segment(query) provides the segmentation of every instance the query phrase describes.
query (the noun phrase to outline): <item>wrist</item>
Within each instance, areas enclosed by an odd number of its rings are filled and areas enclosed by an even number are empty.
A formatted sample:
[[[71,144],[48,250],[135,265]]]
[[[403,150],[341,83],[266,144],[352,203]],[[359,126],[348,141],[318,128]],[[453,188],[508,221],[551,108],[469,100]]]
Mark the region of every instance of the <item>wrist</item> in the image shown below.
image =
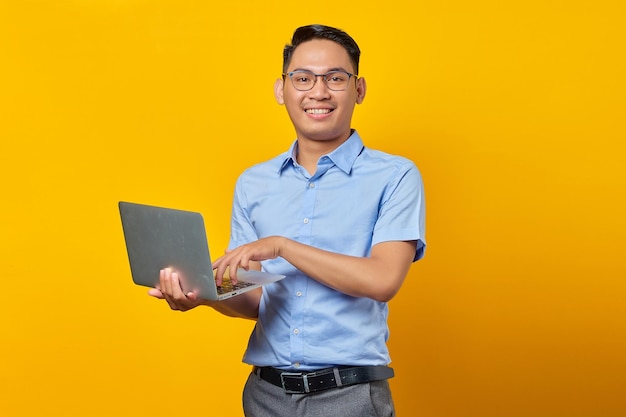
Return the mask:
[[[202,299],[199,304],[205,306],[211,307],[215,306],[215,305],[218,301],[203,299]]]
[[[289,239],[286,238],[282,236],[277,236],[277,243],[275,249],[275,257],[280,257],[284,258],[285,256],[286,249],[289,243]]]

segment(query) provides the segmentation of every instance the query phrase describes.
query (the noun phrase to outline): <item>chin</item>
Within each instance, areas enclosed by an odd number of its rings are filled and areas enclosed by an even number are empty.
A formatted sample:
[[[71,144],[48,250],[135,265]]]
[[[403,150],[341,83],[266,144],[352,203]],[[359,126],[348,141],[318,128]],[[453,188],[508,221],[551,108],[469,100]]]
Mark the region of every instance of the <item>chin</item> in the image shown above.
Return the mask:
[[[312,141],[326,142],[335,141],[341,139],[343,135],[327,132],[309,132],[300,136]]]
[[[343,139],[349,137],[351,130],[349,129],[337,129],[321,128],[321,125],[319,129],[305,129],[299,130],[299,137],[303,137],[315,141],[333,141]]]

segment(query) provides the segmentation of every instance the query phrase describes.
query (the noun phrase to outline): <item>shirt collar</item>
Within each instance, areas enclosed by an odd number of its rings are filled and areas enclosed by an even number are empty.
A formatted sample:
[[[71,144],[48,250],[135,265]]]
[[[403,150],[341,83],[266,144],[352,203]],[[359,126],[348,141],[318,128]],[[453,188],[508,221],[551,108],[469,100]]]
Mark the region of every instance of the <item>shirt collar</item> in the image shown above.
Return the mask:
[[[350,174],[353,165],[357,157],[362,151],[364,146],[362,140],[356,130],[353,130],[351,135],[346,141],[333,151],[326,155],[337,167],[347,174]],[[279,168],[278,172],[280,173],[291,163],[296,163],[297,144],[297,140],[292,143],[289,149],[284,155],[283,161]]]

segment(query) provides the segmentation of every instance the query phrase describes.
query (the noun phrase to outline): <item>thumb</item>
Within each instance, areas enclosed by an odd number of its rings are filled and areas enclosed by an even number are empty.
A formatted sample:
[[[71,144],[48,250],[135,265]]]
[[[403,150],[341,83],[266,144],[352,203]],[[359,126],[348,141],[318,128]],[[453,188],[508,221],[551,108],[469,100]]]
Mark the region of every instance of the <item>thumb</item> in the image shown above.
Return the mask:
[[[152,288],[148,291],[148,295],[160,299],[164,299],[164,297],[162,293],[159,289]]]

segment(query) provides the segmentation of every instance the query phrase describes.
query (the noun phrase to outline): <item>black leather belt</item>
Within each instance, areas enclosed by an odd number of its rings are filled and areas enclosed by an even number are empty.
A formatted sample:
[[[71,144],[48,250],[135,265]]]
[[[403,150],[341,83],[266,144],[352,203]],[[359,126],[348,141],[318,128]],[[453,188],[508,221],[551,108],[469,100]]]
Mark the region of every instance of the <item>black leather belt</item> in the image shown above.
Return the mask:
[[[276,386],[283,388],[286,393],[293,394],[302,394],[373,381],[389,379],[394,376],[394,372],[392,368],[385,366],[360,366],[354,367],[349,366],[341,367],[327,368],[310,372],[290,372],[271,367],[254,367],[253,371],[262,379]]]

